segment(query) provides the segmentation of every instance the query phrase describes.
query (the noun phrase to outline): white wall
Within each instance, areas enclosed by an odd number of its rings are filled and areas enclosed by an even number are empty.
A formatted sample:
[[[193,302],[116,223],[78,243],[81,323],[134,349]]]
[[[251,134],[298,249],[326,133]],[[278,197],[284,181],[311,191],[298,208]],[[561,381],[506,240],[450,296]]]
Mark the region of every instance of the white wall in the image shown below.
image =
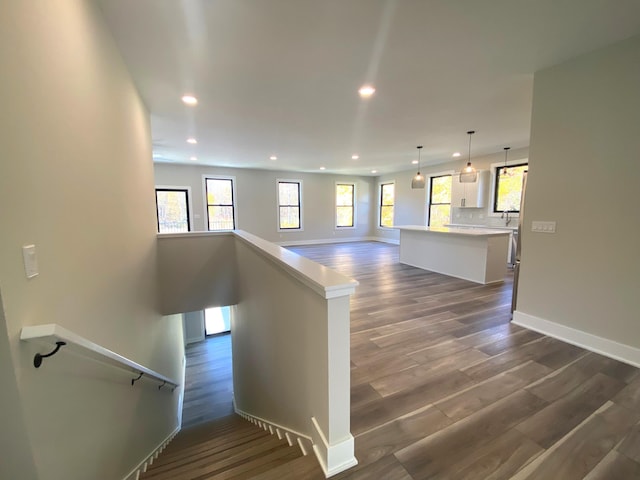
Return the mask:
[[[194,230],[205,231],[207,218],[204,203],[203,174],[213,175],[234,176],[236,180],[237,206],[237,223],[236,228],[247,231],[269,241],[293,243],[317,240],[333,240],[360,238],[370,236],[372,232],[370,221],[371,208],[375,208],[376,199],[372,197],[374,179],[369,177],[243,169],[166,164],[155,163],[155,185],[190,186],[193,197]],[[277,232],[277,179],[297,179],[303,181],[303,231],[295,232]],[[356,184],[356,229],[335,229],[335,182],[352,182]]]
[[[239,301],[232,316],[232,329],[234,396],[237,409],[313,438],[314,448],[326,473],[336,473],[355,464],[353,438],[350,433],[350,406],[349,295],[320,295],[276,264],[248,243],[237,242],[237,260],[239,272]],[[347,285],[350,280],[304,259],[316,271],[328,279],[327,273],[339,278]],[[311,421],[312,416],[316,421],[315,426]]]
[[[199,342],[204,340],[206,336],[205,329],[205,319],[204,310],[199,310],[197,311],[189,312],[185,313],[183,318],[184,334],[184,341],[185,345]]]
[[[0,478],[6,479],[37,480],[38,476],[26,429],[23,409],[20,400],[20,396],[17,386],[13,360],[7,335],[2,299],[0,291],[0,383],[1,387],[0,392],[0,423],[2,427],[0,431],[0,451],[4,452],[0,458]]]
[[[637,190],[640,183],[640,143],[637,138],[640,121],[640,35],[626,41],[536,73],[534,84],[530,166],[526,202],[522,265],[518,310],[520,320],[544,326],[544,321],[553,322],[565,336],[574,334],[567,327],[607,340],[603,346],[615,352],[619,347],[615,342],[636,348],[627,352],[640,364],[640,329],[638,299],[640,288],[640,256],[638,252],[640,221]],[[557,234],[531,233],[532,220],[557,221]]]
[[[394,225],[425,225],[427,212],[427,199],[430,176],[458,172],[466,164],[466,160],[459,159],[455,161],[447,161],[442,163],[421,168],[421,173],[426,176],[427,182],[425,189],[411,189],[411,180],[417,170],[407,170],[377,177],[374,187],[375,191],[374,195],[372,223],[375,236],[398,241],[399,233],[395,230],[378,227],[377,208],[379,192],[379,184],[395,181],[395,211]],[[487,195],[487,205],[483,208],[452,208],[452,223],[476,224],[494,226],[501,226],[505,223],[498,217],[493,217],[489,215],[491,207],[490,195]],[[498,152],[494,154],[478,157],[472,157],[472,165],[479,170],[490,170],[492,164],[504,163],[504,152]],[[528,157],[528,148],[510,150],[508,160],[509,164],[525,161]],[[489,176],[488,192],[492,189],[493,178]]]
[[[232,330],[234,385],[234,402],[238,410],[313,441],[316,452],[324,469],[334,473],[353,465],[353,438],[350,433],[349,312],[349,298],[357,282],[294,253],[242,231],[229,232],[201,232],[159,236],[159,260],[162,288],[171,298],[169,304],[203,309],[219,298],[215,285],[226,285],[233,300]],[[195,286],[199,283],[212,286],[206,289],[184,288],[180,284]]]
[[[56,323],[167,376],[181,378],[183,352],[181,318],[162,317],[156,309],[156,243],[149,117],[94,3],[87,1],[46,2],[26,0],[4,2],[0,19],[0,65],[2,69],[0,132],[2,155],[0,166],[0,283],[4,307],[3,327],[0,332],[3,348],[2,377],[2,410],[24,428],[24,437],[11,441],[1,457],[29,462],[23,477],[7,473],[2,461],[1,478],[30,478],[35,469],[39,479],[119,479],[127,473],[178,426],[178,392],[158,391],[154,383],[140,382],[131,388],[129,376],[92,362],[83,362],[63,352],[46,361],[37,371],[31,362],[38,347],[18,340],[21,326]],[[40,275],[27,280],[22,263],[21,246],[36,244]],[[3,441],[20,426],[2,432]]]
[[[201,240],[191,240],[189,236],[175,235],[159,235],[158,252],[159,263],[158,282],[160,297],[160,308],[165,315],[182,312],[193,312],[211,307],[234,305],[238,302],[237,293],[237,270],[235,262],[236,255],[234,238],[226,234],[216,232]],[[193,235],[198,238],[198,234]]]

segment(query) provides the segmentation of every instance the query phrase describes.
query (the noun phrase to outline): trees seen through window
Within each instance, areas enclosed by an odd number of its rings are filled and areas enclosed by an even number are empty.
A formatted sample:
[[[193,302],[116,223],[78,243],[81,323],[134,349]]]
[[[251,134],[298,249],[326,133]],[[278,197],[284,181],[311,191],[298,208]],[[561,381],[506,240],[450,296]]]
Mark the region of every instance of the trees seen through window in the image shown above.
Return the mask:
[[[495,183],[493,213],[499,213],[508,211],[518,213],[520,208],[520,203],[522,191],[523,174],[528,168],[528,163],[504,167],[498,167],[496,170],[496,179]]]

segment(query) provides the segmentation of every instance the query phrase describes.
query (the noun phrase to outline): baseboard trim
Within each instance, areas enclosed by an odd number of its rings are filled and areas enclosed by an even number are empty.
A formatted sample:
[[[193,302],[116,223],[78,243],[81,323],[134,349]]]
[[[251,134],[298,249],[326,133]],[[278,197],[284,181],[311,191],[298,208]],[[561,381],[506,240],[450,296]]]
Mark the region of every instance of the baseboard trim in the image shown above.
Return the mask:
[[[324,244],[347,243],[369,241],[376,241],[375,237],[364,236],[362,237],[348,237],[338,238],[338,237],[326,239],[304,240],[287,241],[277,242],[273,242],[277,245],[285,247],[288,246],[294,246],[315,245]]]
[[[234,412],[246,420],[273,434],[277,435],[279,439],[286,438],[290,446],[292,446],[297,443],[304,455],[308,454],[309,449],[312,445],[312,441],[311,437],[291,429],[250,414],[239,409],[236,407],[234,399]]]
[[[358,462],[354,455],[354,438],[350,433],[346,439],[334,445],[329,445],[325,435],[314,416],[312,417],[313,435],[312,433],[313,449],[315,454],[326,477],[328,478],[346,470],[358,464]]]
[[[124,478],[123,480],[138,480],[141,474],[147,470],[147,469],[164,449],[179,432],[181,428],[179,425],[175,430],[171,433],[142,461],[128,474]]]
[[[374,241],[385,243],[393,244],[395,245],[399,245],[400,243],[399,239],[394,239],[382,237],[371,237],[371,240]]]
[[[524,313],[516,310],[513,315],[513,323],[528,329],[556,338],[565,342],[571,344],[631,365],[640,368],[640,349],[588,333],[560,324]]]
[[[273,242],[275,244],[282,247],[293,246],[318,245],[325,244],[347,243],[372,241],[397,245],[399,245],[399,241],[400,240],[376,236],[366,236],[362,237],[356,237],[336,238],[326,239],[304,240]]]

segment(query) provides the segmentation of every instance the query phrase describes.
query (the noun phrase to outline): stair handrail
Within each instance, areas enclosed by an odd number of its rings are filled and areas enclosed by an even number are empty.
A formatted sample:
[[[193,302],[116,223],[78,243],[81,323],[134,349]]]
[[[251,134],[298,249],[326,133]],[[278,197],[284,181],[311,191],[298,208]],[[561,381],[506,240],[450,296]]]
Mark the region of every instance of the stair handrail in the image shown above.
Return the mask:
[[[57,324],[42,324],[44,325],[26,326],[21,329],[20,340],[51,346],[55,349],[47,354],[37,353],[34,357],[34,368],[40,368],[43,359],[55,355],[59,350],[66,351],[130,372],[138,377],[131,380],[132,387],[142,376],[160,383],[159,389],[167,385],[173,392],[179,385],[177,381],[161,374],[89,340]]]

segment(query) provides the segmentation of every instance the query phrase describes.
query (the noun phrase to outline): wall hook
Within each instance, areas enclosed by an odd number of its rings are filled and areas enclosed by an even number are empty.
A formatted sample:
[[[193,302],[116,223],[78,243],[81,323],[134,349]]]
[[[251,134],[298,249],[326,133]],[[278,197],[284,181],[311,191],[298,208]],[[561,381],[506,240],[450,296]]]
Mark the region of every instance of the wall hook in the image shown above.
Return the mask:
[[[132,386],[134,385],[136,381],[140,380],[140,379],[144,374],[144,372],[140,372],[139,376],[136,378],[131,380],[131,384]]]
[[[39,368],[41,365],[44,358],[50,357],[54,355],[58,352],[61,347],[66,345],[66,342],[62,341],[58,341],[57,340],[55,349],[49,353],[44,355],[37,353],[35,354],[33,362],[35,368]]]
[[[166,385],[166,381],[162,381],[164,382],[160,385],[158,387],[159,390]]]

